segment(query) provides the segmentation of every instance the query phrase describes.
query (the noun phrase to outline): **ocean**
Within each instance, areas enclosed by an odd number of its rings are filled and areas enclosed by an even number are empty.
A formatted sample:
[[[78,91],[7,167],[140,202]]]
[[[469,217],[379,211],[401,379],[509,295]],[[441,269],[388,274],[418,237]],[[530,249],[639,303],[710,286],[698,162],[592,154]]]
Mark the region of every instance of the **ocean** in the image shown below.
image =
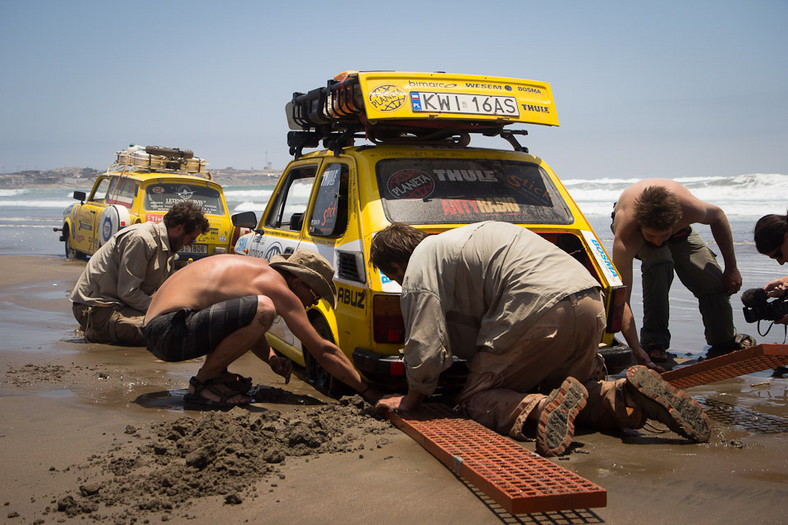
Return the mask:
[[[725,211],[732,228],[738,264],[743,280],[742,290],[761,286],[770,280],[787,273],[774,261],[756,252],[752,232],[757,218],[770,213],[784,214],[788,209],[788,174],[745,174],[728,177],[695,177],[674,179],[689,189],[696,197],[719,206]],[[63,256],[63,243],[58,241],[59,233],[52,230],[62,226],[62,210],[74,201],[72,197],[73,189],[56,188],[52,189],[0,189],[0,255]],[[638,179],[563,179],[564,184],[590,222],[608,252],[612,251],[612,234],[609,227],[612,207],[622,190]],[[696,301],[676,278],[671,294],[671,330],[673,334],[672,351],[680,355],[701,353],[704,345]],[[225,195],[230,212],[255,211],[259,217],[271,195],[271,189],[247,186],[224,186]],[[783,342],[784,332],[782,326],[774,327],[766,337],[757,336],[755,325],[745,323],[741,309],[740,293],[731,298],[738,331],[752,334],[759,342]],[[636,267],[632,304],[636,319],[641,319],[639,271]],[[708,227],[696,224],[696,230],[708,241],[714,241]]]

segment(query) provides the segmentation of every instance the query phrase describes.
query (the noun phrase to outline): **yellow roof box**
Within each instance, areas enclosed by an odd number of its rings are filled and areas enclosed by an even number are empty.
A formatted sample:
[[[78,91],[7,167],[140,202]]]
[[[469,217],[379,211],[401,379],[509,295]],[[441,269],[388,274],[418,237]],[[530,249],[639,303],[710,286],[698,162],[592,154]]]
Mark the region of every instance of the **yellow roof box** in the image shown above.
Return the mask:
[[[476,125],[503,126],[516,123],[559,126],[550,83],[502,77],[437,73],[388,72],[380,71],[346,71],[329,80],[327,86],[304,93],[295,93],[286,110],[290,127],[294,130],[310,130],[328,126],[335,130],[357,127],[368,128],[379,123],[395,123],[404,122],[416,125],[430,121],[443,122],[449,126]]]
[[[501,77],[436,73],[364,72],[359,72],[358,76],[367,119],[371,121],[396,119],[403,120],[436,119],[506,122],[559,126],[550,83]]]

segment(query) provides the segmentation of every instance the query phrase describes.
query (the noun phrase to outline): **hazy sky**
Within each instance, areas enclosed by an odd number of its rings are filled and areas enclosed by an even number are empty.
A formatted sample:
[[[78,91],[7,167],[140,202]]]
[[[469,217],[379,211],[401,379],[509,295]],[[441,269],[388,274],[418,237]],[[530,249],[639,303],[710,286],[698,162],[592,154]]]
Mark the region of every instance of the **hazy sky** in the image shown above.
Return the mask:
[[[565,178],[725,176],[752,173],[788,173],[788,0],[778,0],[619,2],[521,0],[473,2],[435,0],[367,1],[158,1],[0,0],[0,172],[77,166],[105,169],[116,151],[131,143],[186,147],[208,160],[209,167],[264,168],[266,161],[279,170],[288,162],[284,106],[294,91],[313,90],[341,71],[355,69],[434,71],[514,77],[551,82],[561,127],[529,126],[524,143]]]

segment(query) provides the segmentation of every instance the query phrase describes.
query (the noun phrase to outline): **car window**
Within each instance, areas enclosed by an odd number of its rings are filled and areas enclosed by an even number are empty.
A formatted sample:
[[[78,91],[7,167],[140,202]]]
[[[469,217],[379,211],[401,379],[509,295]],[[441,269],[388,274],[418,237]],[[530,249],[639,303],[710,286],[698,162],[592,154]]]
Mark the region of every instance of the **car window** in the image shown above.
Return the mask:
[[[338,163],[328,164],[322,175],[309,224],[309,231],[311,235],[328,236],[341,236],[345,231],[347,226],[348,208],[348,183],[349,169],[347,165]]]
[[[516,161],[483,159],[406,158],[382,160],[376,164],[378,186],[388,220],[416,224],[460,224],[491,220],[530,224],[572,224],[574,219],[568,207],[545,171],[536,164]]]
[[[103,178],[96,187],[94,192],[89,200],[95,202],[103,201],[105,199],[109,185],[110,179],[108,178]]]
[[[133,204],[134,199],[137,195],[138,185],[137,181],[129,178],[119,178],[117,184],[115,184],[108,193],[107,204],[117,204],[125,206],[127,208],[131,208]]]
[[[309,198],[315,178],[317,165],[294,167],[287,175],[278,192],[266,219],[265,226],[273,228],[300,231],[303,223],[304,214],[307,208]]]
[[[184,183],[157,183],[146,186],[144,207],[146,211],[157,212],[167,212],[175,203],[185,200],[190,200],[195,202],[203,208],[204,213],[214,215],[224,215],[225,211],[221,199],[221,195],[219,191],[213,188],[209,187]]]

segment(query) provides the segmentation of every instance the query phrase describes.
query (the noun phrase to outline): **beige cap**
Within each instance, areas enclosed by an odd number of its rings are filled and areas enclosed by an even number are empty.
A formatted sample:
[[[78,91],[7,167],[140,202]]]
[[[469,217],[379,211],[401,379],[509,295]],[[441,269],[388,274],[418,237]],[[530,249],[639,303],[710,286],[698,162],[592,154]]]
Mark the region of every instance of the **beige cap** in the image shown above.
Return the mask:
[[[270,266],[286,270],[299,278],[310,288],[329,303],[332,307],[336,308],[337,296],[337,291],[333,281],[334,270],[328,260],[315,251],[302,249],[289,254],[280,254],[273,256],[269,262]]]

